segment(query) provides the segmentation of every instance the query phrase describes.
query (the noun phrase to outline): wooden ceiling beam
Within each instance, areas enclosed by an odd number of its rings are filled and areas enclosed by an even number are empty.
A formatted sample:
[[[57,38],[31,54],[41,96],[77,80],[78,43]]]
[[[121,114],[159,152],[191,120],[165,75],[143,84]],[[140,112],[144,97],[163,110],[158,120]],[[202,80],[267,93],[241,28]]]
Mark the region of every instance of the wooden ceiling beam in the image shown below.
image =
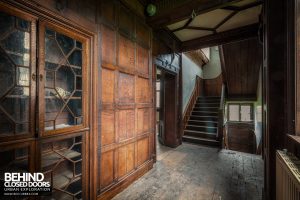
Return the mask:
[[[229,95],[228,93],[227,101],[255,101],[257,100],[257,96],[256,94],[240,95]]]
[[[242,27],[231,30],[218,33],[198,38],[183,42],[182,41],[181,47],[181,51],[184,52],[198,49],[208,47],[220,45],[236,41],[238,41],[258,36],[258,31],[259,25],[257,24],[253,24],[246,26]]]
[[[242,0],[194,0],[192,1],[186,0],[186,2],[174,8],[168,9],[162,10],[164,11],[158,10],[158,14],[152,17],[148,17],[147,22],[154,29],[160,29],[166,26],[182,20],[188,19],[190,18],[193,11],[198,15],[215,9],[221,8],[232,3],[236,3]]]
[[[235,11],[239,11],[237,12],[241,11],[254,7],[258,6],[262,4],[263,4],[262,0],[261,0],[254,2],[240,7],[238,6],[226,6],[220,9]]]

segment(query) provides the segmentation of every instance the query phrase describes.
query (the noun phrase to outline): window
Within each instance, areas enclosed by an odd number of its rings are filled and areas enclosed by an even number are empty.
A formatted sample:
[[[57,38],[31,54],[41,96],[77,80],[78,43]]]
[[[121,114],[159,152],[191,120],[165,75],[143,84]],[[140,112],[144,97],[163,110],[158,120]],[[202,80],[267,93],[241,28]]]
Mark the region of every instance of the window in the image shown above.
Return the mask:
[[[228,104],[228,121],[234,121],[249,122],[253,121],[253,105],[251,104],[245,104],[231,103],[233,104]]]

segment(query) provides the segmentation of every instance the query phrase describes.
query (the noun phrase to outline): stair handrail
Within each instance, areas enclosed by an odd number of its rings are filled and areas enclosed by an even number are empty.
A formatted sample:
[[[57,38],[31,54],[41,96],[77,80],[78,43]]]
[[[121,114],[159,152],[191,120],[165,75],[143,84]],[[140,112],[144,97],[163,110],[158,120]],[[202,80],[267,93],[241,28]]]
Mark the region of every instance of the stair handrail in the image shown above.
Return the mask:
[[[224,115],[224,110],[225,96],[226,86],[223,82],[222,86],[220,102],[220,105],[218,111],[218,127],[217,136],[218,140],[220,143],[220,147],[222,147],[223,141],[223,131]]]

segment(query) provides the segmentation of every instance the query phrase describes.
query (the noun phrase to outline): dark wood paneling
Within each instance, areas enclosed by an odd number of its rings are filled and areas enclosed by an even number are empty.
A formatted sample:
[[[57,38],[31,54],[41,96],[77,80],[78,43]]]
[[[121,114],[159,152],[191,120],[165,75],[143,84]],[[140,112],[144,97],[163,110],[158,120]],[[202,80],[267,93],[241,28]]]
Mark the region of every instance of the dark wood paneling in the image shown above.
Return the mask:
[[[222,87],[223,81],[222,74],[219,75],[219,76],[214,79],[207,79],[203,80],[204,84],[204,95],[207,96],[221,96]]]
[[[106,63],[114,65],[116,64],[116,32],[113,30],[105,26],[103,26],[101,27],[102,33],[101,31],[102,37],[102,42],[101,46],[102,54],[102,62],[103,64]]]
[[[262,47],[259,43],[258,38],[252,38],[254,39],[243,40],[245,41],[236,42],[228,44],[222,46],[224,58],[224,67],[226,70],[227,78],[226,82],[227,80],[228,97],[247,96],[256,96],[257,91],[258,79],[259,70],[262,65]]]
[[[98,195],[97,199],[107,199],[111,198],[141,174],[152,167],[152,146],[154,131],[153,110],[152,74],[151,50],[151,30],[142,19],[137,18],[134,13],[118,1],[105,1],[101,3],[102,16],[96,21],[102,22],[101,29],[101,52],[102,56],[101,73],[101,95],[102,93],[100,110],[102,123],[99,129],[98,136],[101,140],[98,146],[98,168],[99,174],[93,174],[98,177],[99,183],[97,189]]]
[[[256,139],[254,131],[254,124],[252,123],[241,123],[227,122],[226,125],[226,130],[225,139],[227,147],[227,148],[231,150],[255,154],[256,152]]]

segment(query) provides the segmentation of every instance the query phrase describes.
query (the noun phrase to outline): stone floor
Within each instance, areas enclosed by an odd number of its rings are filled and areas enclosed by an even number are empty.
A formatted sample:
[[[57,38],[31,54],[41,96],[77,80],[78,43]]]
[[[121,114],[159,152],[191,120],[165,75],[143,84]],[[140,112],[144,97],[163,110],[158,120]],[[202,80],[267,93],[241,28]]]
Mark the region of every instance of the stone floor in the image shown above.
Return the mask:
[[[157,148],[157,162],[154,166],[154,168],[132,184],[126,189],[115,197],[114,200],[144,200],[148,199],[163,200],[237,200],[258,200],[262,199],[263,174],[263,162],[260,156],[227,150],[220,150],[213,148],[184,143],[184,144],[174,149],[159,145]]]

